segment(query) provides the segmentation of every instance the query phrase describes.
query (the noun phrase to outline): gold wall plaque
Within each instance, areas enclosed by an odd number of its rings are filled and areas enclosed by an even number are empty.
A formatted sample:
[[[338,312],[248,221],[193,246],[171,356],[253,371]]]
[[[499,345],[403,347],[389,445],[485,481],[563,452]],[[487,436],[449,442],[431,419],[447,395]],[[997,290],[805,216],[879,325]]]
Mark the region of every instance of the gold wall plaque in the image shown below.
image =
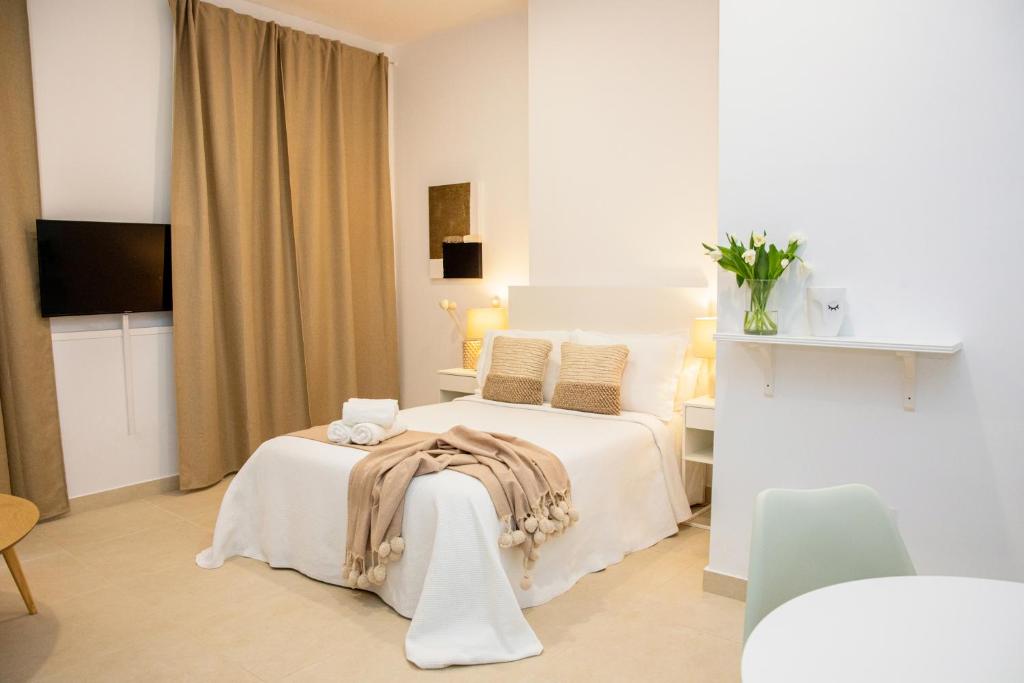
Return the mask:
[[[442,243],[446,237],[463,237],[471,234],[471,185],[467,182],[447,185],[432,186],[428,188],[429,202],[429,259],[442,259]]]

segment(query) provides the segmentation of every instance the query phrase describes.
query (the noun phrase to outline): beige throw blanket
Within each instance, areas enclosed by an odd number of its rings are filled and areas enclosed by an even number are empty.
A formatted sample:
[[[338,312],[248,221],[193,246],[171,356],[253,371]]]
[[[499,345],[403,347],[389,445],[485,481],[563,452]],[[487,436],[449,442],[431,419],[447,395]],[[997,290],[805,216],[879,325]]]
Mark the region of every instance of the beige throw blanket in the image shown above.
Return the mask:
[[[504,528],[497,541],[501,548],[519,546],[523,554],[524,575],[520,585],[524,590],[533,585],[529,573],[539,556],[537,549],[549,536],[558,535],[578,520],[580,516],[571,503],[571,485],[565,468],[555,455],[533,444],[509,435],[486,433],[457,425],[447,432],[412,445],[398,444],[373,450],[353,467],[349,478],[346,562],[342,576],[349,586],[365,589],[372,585],[380,585],[386,580],[386,565],[399,559],[405,547],[401,533],[406,491],[413,477],[449,469],[477,478],[486,488]]]

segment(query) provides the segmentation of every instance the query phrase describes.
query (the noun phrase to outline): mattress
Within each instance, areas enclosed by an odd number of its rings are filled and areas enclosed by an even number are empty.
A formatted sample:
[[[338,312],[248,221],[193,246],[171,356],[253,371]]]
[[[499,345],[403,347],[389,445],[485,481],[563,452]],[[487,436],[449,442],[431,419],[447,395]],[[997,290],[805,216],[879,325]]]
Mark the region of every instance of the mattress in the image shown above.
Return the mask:
[[[677,524],[690,516],[678,461],[679,420],[667,423],[647,414],[595,415],[544,407],[489,402],[477,396],[467,396],[451,402],[403,410],[399,419],[411,430],[440,433],[458,424],[481,430],[511,434],[538,444],[559,456],[571,477],[574,504],[582,516],[579,523],[541,547],[530,590],[521,590],[522,555],[518,548],[500,549],[496,541],[502,528],[481,482],[451,470],[415,478],[408,489],[402,527],[406,548],[401,560],[389,566],[387,582],[371,589],[411,623],[406,638],[406,657],[421,668],[509,661],[539,654],[543,648],[520,609],[543,604],[571,588],[584,575],[604,568],[677,532]],[[211,546],[195,558],[200,567],[215,569],[232,556],[246,556],[280,568],[292,568],[318,580],[341,585],[345,548],[348,472],[366,452],[283,435],[262,444],[233,479],[223,499]]]

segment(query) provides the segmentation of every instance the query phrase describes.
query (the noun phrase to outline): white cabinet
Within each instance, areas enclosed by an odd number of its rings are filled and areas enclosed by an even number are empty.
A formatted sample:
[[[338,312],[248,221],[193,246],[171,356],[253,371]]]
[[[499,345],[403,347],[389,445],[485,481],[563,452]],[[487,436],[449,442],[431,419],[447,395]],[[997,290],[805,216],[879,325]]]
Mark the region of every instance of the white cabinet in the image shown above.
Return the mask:
[[[711,482],[710,469],[714,463],[714,445],[715,401],[713,397],[703,396],[686,401],[684,407],[683,468],[689,463],[708,470],[705,481]],[[696,519],[698,518],[710,520],[710,503],[694,511],[693,518],[686,524],[709,530],[710,524]]]
[[[447,402],[459,397],[474,393],[477,388],[476,369],[452,368],[438,371],[439,383],[439,402]]]

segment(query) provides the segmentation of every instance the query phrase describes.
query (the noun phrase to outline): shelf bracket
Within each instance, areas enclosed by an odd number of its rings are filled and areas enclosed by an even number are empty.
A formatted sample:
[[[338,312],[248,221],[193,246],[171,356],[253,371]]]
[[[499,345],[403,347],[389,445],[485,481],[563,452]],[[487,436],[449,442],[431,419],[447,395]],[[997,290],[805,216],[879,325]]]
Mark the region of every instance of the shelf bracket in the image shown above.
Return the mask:
[[[903,352],[896,355],[903,360],[903,407],[905,411],[915,411],[916,387],[916,364],[917,354],[912,352]]]
[[[765,397],[772,397],[774,394],[774,347],[769,344],[752,344],[750,347],[757,358],[763,374],[763,389]]]

